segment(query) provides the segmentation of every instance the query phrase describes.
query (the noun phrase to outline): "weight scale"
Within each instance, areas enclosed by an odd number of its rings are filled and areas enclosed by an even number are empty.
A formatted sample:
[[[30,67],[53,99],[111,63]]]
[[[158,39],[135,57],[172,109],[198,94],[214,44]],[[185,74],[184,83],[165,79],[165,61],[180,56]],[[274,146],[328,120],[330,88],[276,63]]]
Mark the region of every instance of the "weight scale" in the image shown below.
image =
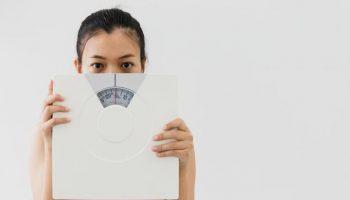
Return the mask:
[[[52,175],[53,197],[57,199],[178,199],[179,182],[178,178],[179,172],[178,157],[157,157],[151,149],[154,145],[165,143],[171,141],[153,141],[152,137],[161,131],[164,125],[177,117],[178,106],[177,85],[177,77],[173,75],[161,75],[138,73],[105,73],[99,74],[60,75],[54,76],[54,93],[60,94],[66,99],[62,102],[56,102],[55,105],[63,105],[70,108],[69,113],[55,113],[54,117],[68,117],[72,120],[67,124],[60,125],[53,127],[52,152]]]

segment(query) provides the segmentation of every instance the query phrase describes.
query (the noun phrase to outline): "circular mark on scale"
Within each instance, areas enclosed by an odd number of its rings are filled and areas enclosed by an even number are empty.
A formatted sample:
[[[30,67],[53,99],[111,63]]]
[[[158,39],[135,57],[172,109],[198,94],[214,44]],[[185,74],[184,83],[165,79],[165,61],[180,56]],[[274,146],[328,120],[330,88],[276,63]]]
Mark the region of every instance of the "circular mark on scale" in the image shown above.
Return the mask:
[[[130,104],[118,103],[119,98],[115,99],[113,98],[120,96],[124,99],[122,95],[115,93],[105,96],[108,101],[101,101],[101,100],[96,93],[91,93],[91,96],[86,97],[79,109],[79,117],[78,115],[79,123],[76,125],[80,127],[85,131],[77,133],[80,137],[78,144],[81,145],[84,150],[95,159],[105,162],[116,163],[122,163],[127,162],[141,155],[147,148],[154,134],[154,118],[152,112],[152,106],[148,101],[138,94],[132,95],[132,100]],[[111,88],[106,88],[100,91],[104,91]],[[120,90],[113,90],[118,92]],[[104,105],[100,103],[102,103],[107,103]]]
[[[103,110],[99,115],[97,123],[97,127],[101,138],[109,142],[117,143],[123,141],[129,137],[133,131],[133,124],[134,126],[132,114],[128,112],[126,108],[118,105],[112,105],[103,109]]]

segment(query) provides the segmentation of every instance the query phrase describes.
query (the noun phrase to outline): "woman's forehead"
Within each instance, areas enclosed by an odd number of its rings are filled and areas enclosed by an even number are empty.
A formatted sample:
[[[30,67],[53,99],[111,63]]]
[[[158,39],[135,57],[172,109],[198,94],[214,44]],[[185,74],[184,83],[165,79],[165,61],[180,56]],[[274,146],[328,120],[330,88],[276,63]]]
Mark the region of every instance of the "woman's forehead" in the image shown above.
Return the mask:
[[[136,41],[126,34],[123,30],[118,28],[113,31],[109,34],[104,31],[101,31],[97,33],[86,42],[83,53],[83,57],[87,58],[96,55],[100,55],[106,57],[114,58],[118,58],[123,55],[130,54],[134,54],[135,56],[139,56],[140,50],[138,45]]]

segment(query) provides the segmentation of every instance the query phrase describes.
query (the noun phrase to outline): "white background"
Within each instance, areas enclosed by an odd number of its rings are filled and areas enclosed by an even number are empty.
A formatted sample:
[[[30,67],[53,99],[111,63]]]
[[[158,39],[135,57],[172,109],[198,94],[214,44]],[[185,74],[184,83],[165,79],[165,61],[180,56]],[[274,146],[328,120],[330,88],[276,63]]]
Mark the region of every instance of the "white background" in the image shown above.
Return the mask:
[[[99,9],[119,6],[134,15],[141,23],[146,36],[146,43],[149,59],[147,73],[171,73],[180,75],[182,107],[181,114],[194,134],[197,159],[196,199],[202,200],[225,199],[253,200],[260,199],[273,200],[306,199],[349,199],[350,177],[350,79],[350,0],[274,0],[188,1],[184,0],[168,1],[146,0],[130,1],[20,1],[0,0],[0,56],[1,60],[0,85],[0,199],[31,199],[28,178],[28,148],[33,135],[32,130],[39,118],[42,102],[47,92],[47,85],[54,74],[74,74],[72,62],[75,55],[75,41],[80,22],[89,14]]]

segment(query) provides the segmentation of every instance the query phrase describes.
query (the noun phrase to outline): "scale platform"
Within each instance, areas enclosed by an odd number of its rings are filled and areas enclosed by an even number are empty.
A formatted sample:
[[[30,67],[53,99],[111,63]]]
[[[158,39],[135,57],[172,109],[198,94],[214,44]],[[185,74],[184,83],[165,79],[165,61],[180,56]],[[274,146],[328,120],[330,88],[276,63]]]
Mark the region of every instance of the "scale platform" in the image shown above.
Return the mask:
[[[177,157],[159,157],[151,150],[152,146],[170,141],[153,141],[152,137],[161,131],[164,125],[177,117],[178,105],[177,79],[176,75],[162,75],[138,73],[105,73],[99,74],[60,75],[54,76],[54,93],[60,94],[66,99],[62,102],[56,102],[55,105],[63,105],[69,107],[70,111],[66,113],[55,113],[53,117],[69,117],[71,122],[53,127],[52,172],[53,198],[58,199],[177,199],[179,188],[179,163]]]

